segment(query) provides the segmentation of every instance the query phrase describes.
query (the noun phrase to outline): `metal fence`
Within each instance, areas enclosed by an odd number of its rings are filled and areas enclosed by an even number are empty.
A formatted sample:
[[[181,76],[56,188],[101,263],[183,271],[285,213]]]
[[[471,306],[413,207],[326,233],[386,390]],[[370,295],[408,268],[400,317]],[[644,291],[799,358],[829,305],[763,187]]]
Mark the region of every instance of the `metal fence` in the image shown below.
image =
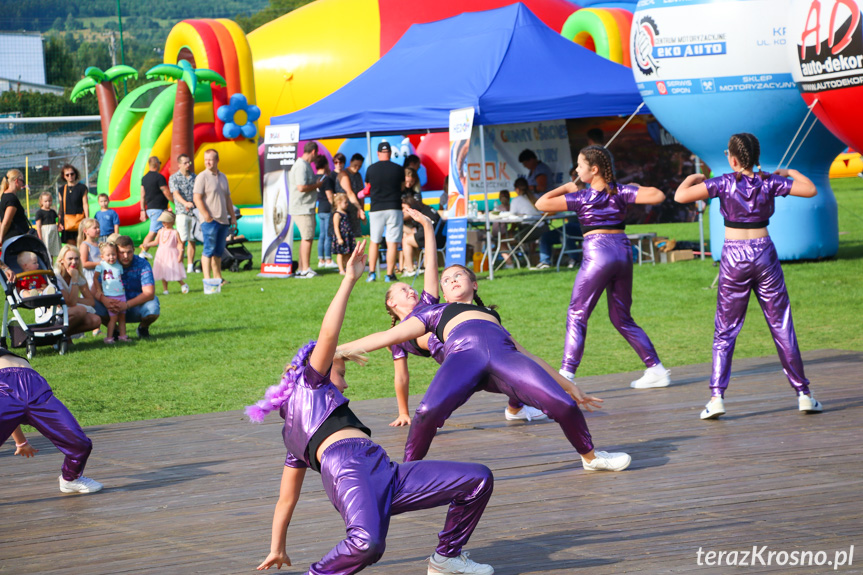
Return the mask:
[[[17,169],[24,173],[27,184],[27,192],[20,192],[19,198],[31,219],[39,208],[39,196],[46,191],[54,194],[55,210],[64,184],[61,169],[67,163],[75,166],[81,175],[81,182],[95,192],[98,171],[103,153],[101,128],[98,122],[57,123],[53,122],[20,124],[6,123],[0,117],[0,173],[4,176],[9,169]]]

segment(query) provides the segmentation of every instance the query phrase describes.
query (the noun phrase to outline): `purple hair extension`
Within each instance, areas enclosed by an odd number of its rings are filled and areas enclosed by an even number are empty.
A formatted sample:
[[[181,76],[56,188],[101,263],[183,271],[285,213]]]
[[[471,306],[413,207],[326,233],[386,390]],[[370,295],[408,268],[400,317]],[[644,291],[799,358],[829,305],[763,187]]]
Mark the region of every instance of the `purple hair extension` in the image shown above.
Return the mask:
[[[316,344],[316,340],[312,340],[300,348],[288,367],[279,383],[268,388],[263,399],[245,408],[245,412],[252,422],[261,424],[271,411],[278,410],[287,398],[289,390],[293,387],[304,368],[310,355]]]

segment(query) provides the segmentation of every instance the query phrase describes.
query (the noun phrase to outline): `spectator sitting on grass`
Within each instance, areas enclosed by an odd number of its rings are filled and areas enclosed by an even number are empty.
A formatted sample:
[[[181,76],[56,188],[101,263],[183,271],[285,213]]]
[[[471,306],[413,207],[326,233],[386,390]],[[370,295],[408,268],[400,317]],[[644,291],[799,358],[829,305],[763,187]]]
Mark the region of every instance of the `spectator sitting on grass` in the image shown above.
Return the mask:
[[[76,247],[66,244],[60,250],[54,270],[59,287],[67,306],[68,322],[68,335],[92,331],[98,328],[100,323],[98,315],[93,313],[94,309],[95,299],[88,286],[81,269],[80,251]],[[36,311],[36,320],[39,324],[46,317],[44,308]]]
[[[114,300],[104,296],[98,276],[94,284],[93,291],[96,301],[96,312],[101,318],[103,324],[108,325],[109,319],[108,308],[117,313],[125,312],[127,323],[138,323],[137,334],[139,338],[150,338],[149,327],[159,318],[160,308],[159,300],[155,295],[155,283],[151,266],[143,257],[134,255],[135,246],[131,238],[121,234],[115,241],[118,253],[118,261],[123,267],[122,279],[126,298],[125,302]]]

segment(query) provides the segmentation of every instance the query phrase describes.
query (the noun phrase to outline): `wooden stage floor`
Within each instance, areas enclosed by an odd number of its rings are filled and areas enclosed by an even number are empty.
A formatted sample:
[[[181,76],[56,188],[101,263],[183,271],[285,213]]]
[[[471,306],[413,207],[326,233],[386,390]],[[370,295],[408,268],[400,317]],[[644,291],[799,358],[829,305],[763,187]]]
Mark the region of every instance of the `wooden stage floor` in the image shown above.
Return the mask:
[[[833,566],[775,566],[757,565],[743,568],[698,566],[697,551],[751,551],[754,545],[778,552],[825,551],[828,561],[855,545],[854,564],[837,568],[836,573],[863,573],[863,353],[822,349],[804,354],[807,372],[826,411],[820,415],[802,415],[775,356],[737,361],[726,404],[729,413],[719,421],[700,422],[698,414],[708,397],[709,364],[673,368],[671,388],[635,391],[627,387],[634,373],[580,379],[581,387],[606,399],[604,412],[587,415],[598,448],[631,452],[634,464],[622,473],[586,473],[554,422],[506,424],[503,419],[504,397],[480,392],[453,416],[434,441],[429,458],[482,462],[492,468],[496,478],[495,493],[467,549],[476,560],[493,564],[498,574],[731,573],[833,573]],[[0,447],[0,573],[118,574],[123,573],[251,573],[268,552],[271,520],[284,456],[278,415],[262,426],[250,425],[237,411],[88,428],[95,447],[86,473],[106,485],[104,492],[88,496],[60,494],[56,484],[62,457],[43,437],[31,433],[32,444],[43,451],[34,459],[15,458],[11,441]],[[302,573],[344,535],[343,524],[324,494],[318,474],[309,472],[288,536],[288,552],[295,564],[287,572]],[[364,572],[384,574],[425,574],[425,559],[433,549],[446,512],[442,508],[394,517],[383,560]],[[396,461],[401,459],[406,430],[388,428],[395,405],[394,399],[351,402],[354,410]]]

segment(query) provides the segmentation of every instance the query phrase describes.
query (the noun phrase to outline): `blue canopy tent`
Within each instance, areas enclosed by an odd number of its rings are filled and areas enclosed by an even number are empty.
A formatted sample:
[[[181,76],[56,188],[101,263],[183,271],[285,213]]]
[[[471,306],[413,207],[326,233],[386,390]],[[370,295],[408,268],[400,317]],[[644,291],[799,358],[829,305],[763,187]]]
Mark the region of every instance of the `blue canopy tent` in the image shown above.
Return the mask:
[[[632,74],[628,68],[607,60],[559,35],[520,3],[494,10],[468,13],[432,23],[413,25],[386,55],[343,88],[314,104],[296,112],[271,118],[272,124],[299,124],[303,139],[315,139],[448,130],[450,110],[474,107],[474,125],[488,125],[631,114],[643,103]],[[427,79],[419,85],[408,80],[418,75]]]

